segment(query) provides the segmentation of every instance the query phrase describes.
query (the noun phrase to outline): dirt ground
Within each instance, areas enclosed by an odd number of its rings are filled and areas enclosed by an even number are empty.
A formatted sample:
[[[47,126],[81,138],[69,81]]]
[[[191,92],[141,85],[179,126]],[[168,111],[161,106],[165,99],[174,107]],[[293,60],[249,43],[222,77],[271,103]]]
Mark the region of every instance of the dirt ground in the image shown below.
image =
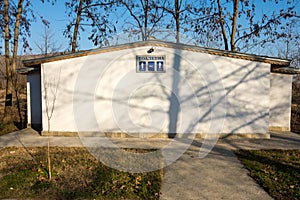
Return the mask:
[[[11,123],[12,124],[6,124],[8,123],[3,121],[4,115],[5,96],[6,92],[5,87],[6,89],[6,71],[5,67],[4,56],[0,56],[0,135],[4,133],[6,128],[8,130],[5,132],[9,132],[16,129],[16,130],[22,128],[27,120],[26,117],[27,117],[27,113],[26,108],[27,110],[26,89],[26,76],[24,75],[18,75],[18,87],[20,104],[22,120],[23,123],[21,123],[17,108],[17,104],[15,96],[15,94],[13,94],[13,108],[12,112],[9,113],[11,118],[12,118]],[[24,59],[30,58],[35,56],[22,56],[20,60],[19,58],[18,64],[18,68],[23,66],[21,62]]]
[[[0,135],[14,131],[18,130],[25,127],[27,123],[27,109],[26,90],[24,89],[22,90],[22,94],[19,95],[20,99],[20,105],[21,111],[22,121],[21,123],[20,119],[17,108],[17,103],[15,99],[13,102],[14,106],[12,112],[10,114],[12,118],[12,121],[8,122],[4,122],[3,118],[4,118],[5,95],[5,89],[0,89]]]

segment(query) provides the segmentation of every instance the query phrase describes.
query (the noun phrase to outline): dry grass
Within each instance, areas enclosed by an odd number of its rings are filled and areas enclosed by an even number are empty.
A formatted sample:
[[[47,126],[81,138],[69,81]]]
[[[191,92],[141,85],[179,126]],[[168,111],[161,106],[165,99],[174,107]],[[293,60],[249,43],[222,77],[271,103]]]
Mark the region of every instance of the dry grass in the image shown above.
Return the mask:
[[[287,200],[295,200],[300,199],[300,150],[240,150],[235,153],[249,171],[250,172],[250,176],[258,182],[274,199]]]
[[[26,198],[35,199],[158,199],[162,172],[161,170],[153,172],[136,174],[132,173],[127,173],[112,169],[100,163],[84,148],[69,148],[55,147],[51,148],[51,154],[53,166],[53,177],[51,181],[48,181],[47,176],[46,150],[44,147],[36,148],[22,148],[13,147],[9,148],[4,148],[0,150],[0,199],[7,198],[13,198],[22,199]]]

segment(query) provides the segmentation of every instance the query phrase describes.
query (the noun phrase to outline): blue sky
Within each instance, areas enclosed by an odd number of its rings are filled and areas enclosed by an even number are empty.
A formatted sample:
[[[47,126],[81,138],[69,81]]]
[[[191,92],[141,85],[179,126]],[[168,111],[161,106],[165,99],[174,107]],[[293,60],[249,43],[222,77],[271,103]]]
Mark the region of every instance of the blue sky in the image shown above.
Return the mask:
[[[44,26],[39,16],[43,16],[43,18],[50,22],[50,30],[49,30],[53,35],[53,40],[58,43],[58,46],[62,45],[63,49],[64,50],[68,48],[68,39],[63,36],[63,32],[69,20],[65,13],[66,9],[63,1],[59,1],[53,5],[49,3],[41,3],[41,1],[37,0],[34,1],[36,2],[31,4],[33,4],[33,10],[34,10],[37,17],[35,22],[32,24],[31,31],[31,38],[29,39],[31,47],[34,49],[34,54],[36,50],[37,52],[36,43],[37,43],[41,42],[42,38],[43,33],[44,35]],[[86,48],[88,47],[84,47],[84,49]]]
[[[41,21],[41,20],[38,16],[40,15],[50,22],[50,31],[53,35],[53,41],[57,43],[57,46],[62,46],[61,52],[69,48],[68,39],[63,36],[63,32],[69,20],[65,13],[66,9],[63,1],[59,0],[53,5],[49,3],[43,3],[39,0],[32,1],[33,6],[33,10],[34,10],[37,17],[36,22],[33,23],[31,29],[31,38],[29,38],[29,43],[33,50],[31,53],[37,53],[39,52],[36,44],[42,44],[42,36],[44,32],[44,26]],[[264,13],[268,14],[274,10],[280,10],[284,4],[280,1],[278,5],[274,3],[268,3],[267,5],[262,3],[262,0],[257,0],[256,9],[257,14],[261,15]],[[88,33],[81,35],[81,40],[79,41],[79,45],[81,50],[95,48],[92,43],[87,39]],[[297,4],[299,5],[297,9],[299,15],[300,11],[300,0],[296,0]],[[258,54],[262,54],[260,51]],[[123,15],[125,13],[122,11]]]

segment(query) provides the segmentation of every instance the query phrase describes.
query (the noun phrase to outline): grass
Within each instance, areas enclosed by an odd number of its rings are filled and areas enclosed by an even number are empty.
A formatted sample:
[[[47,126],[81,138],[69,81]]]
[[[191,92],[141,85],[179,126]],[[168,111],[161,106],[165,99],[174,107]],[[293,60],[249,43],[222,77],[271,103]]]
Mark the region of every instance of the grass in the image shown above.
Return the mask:
[[[250,172],[250,176],[256,180],[274,199],[279,199],[283,200],[287,199],[291,200],[296,199],[300,199],[300,150],[240,150],[235,152],[238,157],[245,166]]]
[[[157,171],[145,173],[128,173],[119,171],[108,167],[100,163],[92,156],[88,152],[85,148],[72,148],[52,147],[51,150],[53,169],[53,178],[50,182],[47,178],[46,148],[42,147],[29,148],[13,147],[0,149],[0,199],[7,198],[15,198],[22,199],[26,198],[35,199],[159,199],[159,193],[161,182],[162,171]]]

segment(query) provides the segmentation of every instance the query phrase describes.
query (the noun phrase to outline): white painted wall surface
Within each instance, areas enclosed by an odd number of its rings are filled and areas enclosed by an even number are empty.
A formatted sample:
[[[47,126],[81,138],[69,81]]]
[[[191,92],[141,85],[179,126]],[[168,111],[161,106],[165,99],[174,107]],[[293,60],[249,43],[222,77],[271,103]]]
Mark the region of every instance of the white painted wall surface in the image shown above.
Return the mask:
[[[136,55],[144,55],[151,46],[129,49],[42,64],[45,74],[42,79],[55,85],[60,74],[60,80],[54,112],[51,121],[51,131],[73,132],[82,131],[92,132],[165,133],[175,132],[184,133],[267,133],[269,125],[269,99],[270,87],[269,72],[270,68],[269,64],[260,63],[243,60],[211,55],[183,50],[177,50],[161,47],[154,47],[154,55],[166,55],[166,73],[136,73]],[[43,98],[43,131],[47,130],[47,117],[45,111],[45,98]],[[176,107],[176,101],[172,96],[172,91],[181,106]],[[224,100],[226,100],[226,110],[224,106]],[[177,119],[174,113],[178,113]],[[179,70],[179,74],[174,68]]]
[[[271,101],[270,102],[270,127],[277,128],[281,127],[288,131],[290,130],[291,111],[292,81],[292,75],[280,74],[271,73],[270,78],[271,85],[270,96]]]

